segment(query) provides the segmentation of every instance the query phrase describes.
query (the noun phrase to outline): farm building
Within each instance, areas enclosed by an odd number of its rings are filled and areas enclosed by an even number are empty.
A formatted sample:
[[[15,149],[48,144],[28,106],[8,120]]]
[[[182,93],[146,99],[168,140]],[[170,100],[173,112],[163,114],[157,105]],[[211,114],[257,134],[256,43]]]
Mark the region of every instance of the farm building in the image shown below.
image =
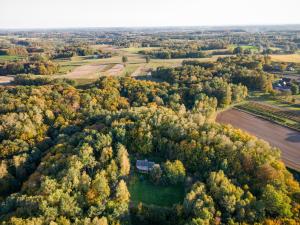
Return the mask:
[[[147,159],[143,160],[137,160],[136,163],[136,167],[138,170],[139,171],[145,173],[147,173],[152,170],[154,165],[155,165],[155,163],[147,160]]]

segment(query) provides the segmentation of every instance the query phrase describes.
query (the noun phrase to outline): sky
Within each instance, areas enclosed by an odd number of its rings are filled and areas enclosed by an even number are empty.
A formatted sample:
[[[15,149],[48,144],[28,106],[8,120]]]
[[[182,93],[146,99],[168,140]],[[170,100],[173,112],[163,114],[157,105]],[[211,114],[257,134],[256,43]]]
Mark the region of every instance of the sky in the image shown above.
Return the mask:
[[[52,28],[95,27],[145,27],[168,26],[212,26],[235,25],[257,25],[300,24],[300,0],[0,0],[0,28]]]

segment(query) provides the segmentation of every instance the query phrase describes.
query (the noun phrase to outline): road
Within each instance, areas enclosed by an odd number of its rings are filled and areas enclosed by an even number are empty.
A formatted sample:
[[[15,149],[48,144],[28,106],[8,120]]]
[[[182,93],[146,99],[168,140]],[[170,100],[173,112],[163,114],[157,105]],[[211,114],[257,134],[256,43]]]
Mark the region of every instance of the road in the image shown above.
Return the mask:
[[[231,109],[220,113],[217,117],[217,122],[225,124],[230,124],[235,127],[244,130],[257,137],[265,140],[271,144],[272,146],[277,147],[282,151],[282,159],[287,166],[300,172],[300,132],[281,126],[271,122],[252,115],[235,109]]]

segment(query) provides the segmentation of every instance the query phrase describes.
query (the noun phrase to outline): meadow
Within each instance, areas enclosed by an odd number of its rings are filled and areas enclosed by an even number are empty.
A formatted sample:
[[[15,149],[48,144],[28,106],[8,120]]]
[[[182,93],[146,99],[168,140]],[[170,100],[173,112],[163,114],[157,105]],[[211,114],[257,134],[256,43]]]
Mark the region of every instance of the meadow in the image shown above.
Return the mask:
[[[181,203],[184,197],[184,187],[181,185],[164,186],[160,185],[156,185],[149,181],[147,175],[143,174],[138,174],[130,178],[129,184],[128,188],[131,195],[131,200],[133,204],[137,204],[141,202],[145,204],[161,206],[170,207],[174,204]]]

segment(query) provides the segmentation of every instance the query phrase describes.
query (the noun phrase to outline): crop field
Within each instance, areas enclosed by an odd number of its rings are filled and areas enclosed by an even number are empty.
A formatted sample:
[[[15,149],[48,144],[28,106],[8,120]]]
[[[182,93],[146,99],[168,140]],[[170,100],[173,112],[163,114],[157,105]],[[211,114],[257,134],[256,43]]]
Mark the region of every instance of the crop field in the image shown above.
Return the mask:
[[[183,60],[189,60],[187,59],[151,59],[149,63],[146,63],[145,56],[137,54],[138,51],[148,49],[155,49],[153,48],[128,48],[118,49],[111,46],[101,46],[97,45],[93,48],[103,48],[108,49],[115,52],[114,56],[110,58],[99,59],[95,59],[90,56],[84,56],[86,57],[79,56],[73,57],[69,60],[56,60],[56,62],[60,64],[60,68],[59,75],[55,75],[55,77],[60,78],[65,78],[74,79],[78,81],[91,82],[95,80],[100,76],[121,76],[125,75],[138,76],[147,74],[148,71],[155,69],[158,67],[173,67],[180,66]],[[226,57],[216,55],[209,58],[205,58],[193,59],[203,62],[212,62],[216,61],[220,57]],[[128,61],[124,67],[122,60],[122,56],[127,56]]]
[[[300,111],[285,110],[281,108],[262,103],[253,101],[240,105],[236,106],[238,108],[255,114],[267,119],[278,123],[298,130],[300,131]]]
[[[300,172],[300,153],[299,149],[300,143],[300,132],[281,126],[266,120],[260,118],[250,114],[240,111],[236,109],[231,109],[220,113],[217,117],[217,122],[225,124],[231,124],[233,127],[241,129],[246,131],[253,135],[254,135],[269,142],[271,145],[280,149],[282,153],[282,159],[287,166]]]
[[[300,112],[300,95],[280,96],[275,96],[277,97],[271,96],[269,95],[271,94],[267,94],[260,92],[256,92],[252,91],[250,92],[249,93],[249,100],[252,101],[257,101],[279,108],[281,108],[281,110],[288,111],[296,111]]]
[[[300,54],[289,54],[287,55],[270,55],[272,60],[276,62],[287,62],[300,63]]]

